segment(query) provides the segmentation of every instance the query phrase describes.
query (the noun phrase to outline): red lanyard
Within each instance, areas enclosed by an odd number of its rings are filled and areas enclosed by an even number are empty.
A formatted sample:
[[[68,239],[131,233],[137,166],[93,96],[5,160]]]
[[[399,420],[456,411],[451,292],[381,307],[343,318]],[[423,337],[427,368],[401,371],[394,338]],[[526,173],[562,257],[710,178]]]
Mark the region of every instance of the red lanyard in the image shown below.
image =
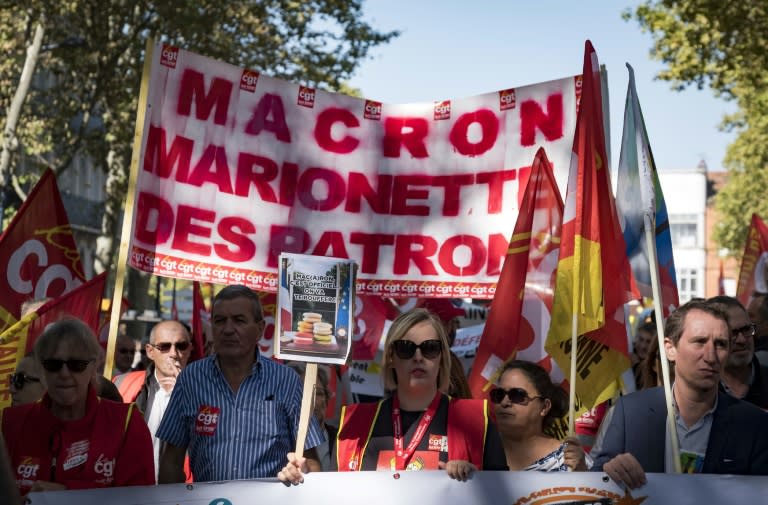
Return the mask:
[[[434,398],[420,419],[412,439],[406,448],[403,450],[403,444],[402,421],[398,397],[394,394],[392,408],[393,440],[395,455],[396,470],[404,470],[422,439],[437,410],[441,397],[440,392],[437,392]]]

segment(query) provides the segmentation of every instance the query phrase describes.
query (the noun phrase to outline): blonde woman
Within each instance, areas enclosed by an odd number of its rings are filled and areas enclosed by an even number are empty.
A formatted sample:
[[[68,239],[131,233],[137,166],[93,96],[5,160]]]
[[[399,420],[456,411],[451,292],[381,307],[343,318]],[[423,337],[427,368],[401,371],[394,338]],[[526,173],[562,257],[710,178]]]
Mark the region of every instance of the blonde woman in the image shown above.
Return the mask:
[[[343,409],[335,449],[335,463],[339,471],[381,470],[392,471],[445,469],[451,478],[464,481],[476,470],[507,470],[500,440],[494,426],[488,423],[487,403],[482,400],[453,399],[446,394],[450,378],[450,355],[444,327],[437,317],[425,309],[414,309],[399,316],[393,323],[386,337],[383,367],[384,386],[389,396],[377,403],[348,405]],[[277,476],[285,482],[298,483],[303,481],[301,461],[289,453],[289,463]]]

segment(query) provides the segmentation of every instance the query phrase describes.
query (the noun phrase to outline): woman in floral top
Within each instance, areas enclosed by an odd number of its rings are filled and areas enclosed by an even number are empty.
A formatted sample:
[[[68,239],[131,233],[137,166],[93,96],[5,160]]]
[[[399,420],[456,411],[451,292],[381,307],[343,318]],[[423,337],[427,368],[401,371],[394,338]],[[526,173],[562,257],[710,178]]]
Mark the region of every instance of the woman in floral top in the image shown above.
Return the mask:
[[[563,442],[545,434],[545,430],[566,413],[568,406],[565,390],[553,384],[547,372],[537,364],[525,361],[516,360],[507,364],[503,370],[499,379],[498,387],[491,391],[490,398],[494,404],[498,430],[501,436],[509,469],[513,471],[526,470],[551,471],[587,470],[591,464],[576,437],[569,437]]]

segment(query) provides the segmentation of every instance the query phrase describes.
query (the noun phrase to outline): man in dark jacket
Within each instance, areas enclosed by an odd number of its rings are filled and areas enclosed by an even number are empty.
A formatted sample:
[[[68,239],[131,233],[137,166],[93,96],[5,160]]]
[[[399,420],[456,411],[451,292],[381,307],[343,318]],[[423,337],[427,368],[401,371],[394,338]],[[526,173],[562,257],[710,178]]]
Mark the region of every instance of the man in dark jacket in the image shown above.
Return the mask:
[[[693,301],[680,307],[668,318],[665,328],[665,349],[667,358],[675,364],[675,380],[672,389],[676,431],[679,442],[679,457],[683,472],[749,475],[768,475],[768,415],[756,407],[719,391],[720,375],[728,355],[730,336],[727,316],[716,303]],[[645,472],[672,472],[675,465],[668,429],[664,392],[658,387],[623,396],[615,407],[599,448],[594,454],[593,471],[605,471],[613,480],[635,489],[645,484]]]

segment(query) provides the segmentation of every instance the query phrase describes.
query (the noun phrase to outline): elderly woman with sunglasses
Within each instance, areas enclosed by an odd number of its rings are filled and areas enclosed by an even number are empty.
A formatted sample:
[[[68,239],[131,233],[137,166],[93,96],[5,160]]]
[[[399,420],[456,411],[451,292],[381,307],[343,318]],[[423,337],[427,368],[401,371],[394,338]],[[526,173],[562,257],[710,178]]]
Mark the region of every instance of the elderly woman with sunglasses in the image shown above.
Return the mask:
[[[516,360],[508,363],[502,370],[497,387],[490,392],[490,399],[494,404],[498,429],[501,435],[507,462],[510,470],[534,470],[550,472],[556,471],[587,470],[592,462],[587,459],[577,437],[569,437],[564,443],[544,433],[556,420],[567,413],[568,405],[565,391],[553,384],[547,372],[537,364],[525,361]]]
[[[138,410],[129,405],[98,398],[92,383],[99,346],[91,330],[81,321],[72,319],[52,323],[35,342],[34,354],[43,371],[43,378],[48,389],[40,402],[5,409],[2,418],[2,431],[15,473],[17,485],[22,494],[33,491],[140,485],[151,485],[155,483],[152,444],[149,432]]]
[[[498,434],[493,425],[487,423],[487,406],[483,400],[453,399],[446,395],[450,377],[450,355],[444,327],[437,317],[423,309],[414,309],[399,316],[393,323],[386,337],[383,366],[384,387],[391,394],[380,402],[346,406],[342,412],[334,461],[339,471],[379,470],[392,471],[445,469],[451,478],[465,481],[474,470],[507,470]],[[282,481],[296,484],[303,481],[301,460],[289,453],[289,464],[277,475]]]

